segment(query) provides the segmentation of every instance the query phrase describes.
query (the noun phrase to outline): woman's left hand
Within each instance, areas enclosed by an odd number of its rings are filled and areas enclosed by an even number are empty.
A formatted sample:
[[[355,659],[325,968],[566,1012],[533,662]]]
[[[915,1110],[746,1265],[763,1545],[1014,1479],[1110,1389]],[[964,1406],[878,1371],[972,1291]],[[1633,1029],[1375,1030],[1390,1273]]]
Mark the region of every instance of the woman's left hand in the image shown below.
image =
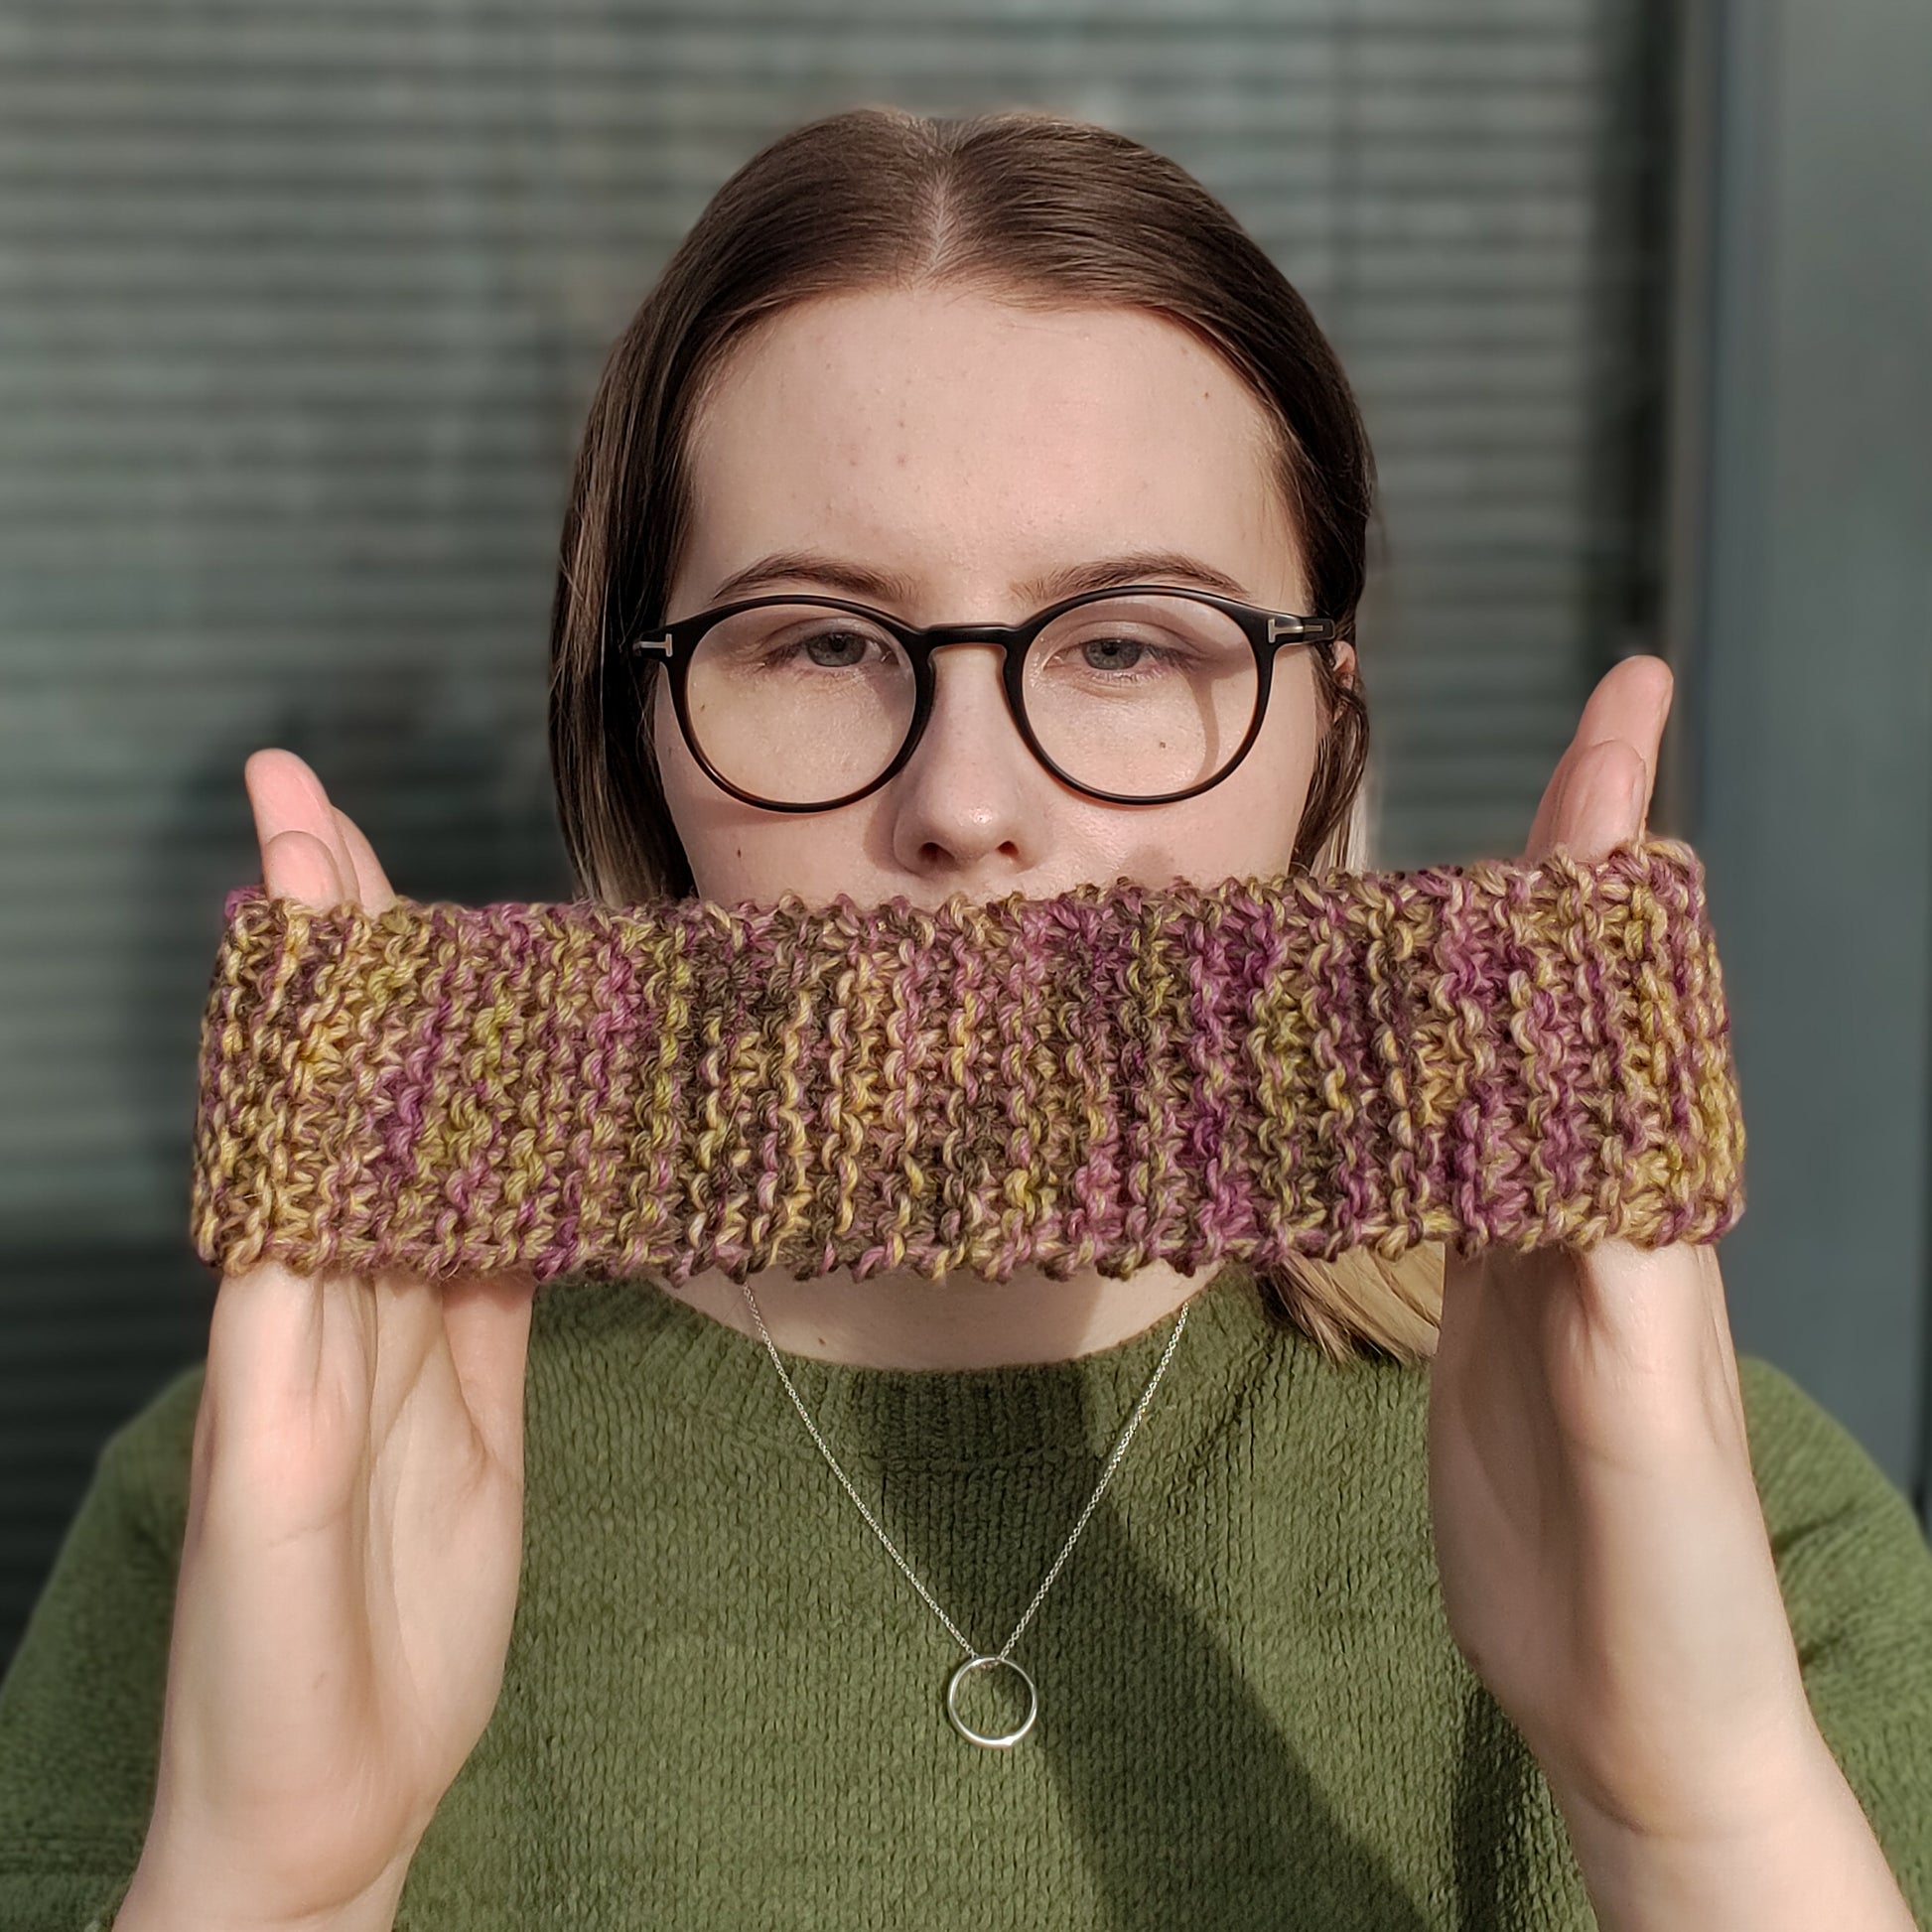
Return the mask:
[[[1520,1732],[1566,1810],[1578,1804],[1637,1835],[1675,1839],[1747,1830],[1773,1814],[1816,1740],[1749,1458],[1737,1372],[1715,1248],[1685,1243],[1651,1250],[1609,1239],[1587,1249],[1487,1250],[1467,1262],[1447,1248],[1443,1314],[1429,1397],[1430,1495],[1436,1550],[1451,1634],[1460,1652]],[[1558,845],[1586,862],[1643,831],[1673,679],[1661,658],[1623,659],[1596,686],[1539,807],[1526,856],[1535,861]]]

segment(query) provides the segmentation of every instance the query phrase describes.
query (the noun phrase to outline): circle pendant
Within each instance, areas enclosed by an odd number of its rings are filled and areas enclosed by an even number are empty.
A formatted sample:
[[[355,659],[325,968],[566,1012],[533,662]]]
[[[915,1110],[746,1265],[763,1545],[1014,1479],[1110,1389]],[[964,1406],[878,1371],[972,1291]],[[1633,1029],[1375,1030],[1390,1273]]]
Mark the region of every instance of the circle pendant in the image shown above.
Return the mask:
[[[1026,1735],[1033,1725],[1037,1713],[1037,1694],[1034,1682],[1025,1669],[1007,1657],[977,1655],[968,1657],[951,1673],[946,1690],[945,1704],[950,1721],[963,1737],[979,1745],[996,1748],[1011,1747]],[[1028,1701],[1026,1717],[1017,1727],[1004,1733],[988,1733],[975,1730],[960,1717],[956,1701],[958,1689],[969,1672],[988,1667],[999,1667],[1015,1672],[1026,1686]]]

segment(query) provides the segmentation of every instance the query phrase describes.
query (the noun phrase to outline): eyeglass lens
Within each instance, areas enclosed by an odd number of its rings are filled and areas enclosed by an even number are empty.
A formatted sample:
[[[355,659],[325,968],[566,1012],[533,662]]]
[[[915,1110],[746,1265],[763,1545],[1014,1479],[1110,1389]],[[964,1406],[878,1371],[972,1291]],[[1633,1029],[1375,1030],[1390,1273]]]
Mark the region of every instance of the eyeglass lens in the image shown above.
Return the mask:
[[[1253,720],[1258,688],[1255,654],[1240,624],[1228,614],[1186,598],[1140,594],[1076,606],[1043,627],[1028,652],[1022,681],[1026,717],[1047,757],[1074,782],[1111,793],[1157,796],[1206,782],[1232,760]],[[917,693],[911,660],[892,632],[854,614],[790,603],[765,605],[728,617],[704,634],[688,666],[686,696],[692,729],[707,759],[728,781],[776,804],[808,804],[842,797],[878,777],[896,758],[911,725]]]

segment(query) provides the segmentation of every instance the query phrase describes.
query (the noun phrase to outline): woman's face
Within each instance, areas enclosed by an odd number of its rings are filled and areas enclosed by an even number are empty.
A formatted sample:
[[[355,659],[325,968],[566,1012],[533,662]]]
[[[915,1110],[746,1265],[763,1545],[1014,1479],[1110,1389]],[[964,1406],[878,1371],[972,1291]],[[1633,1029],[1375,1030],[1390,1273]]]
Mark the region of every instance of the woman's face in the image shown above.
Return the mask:
[[[1154,556],[1190,559],[1232,582],[1232,594],[1272,610],[1308,612],[1301,562],[1269,461],[1264,412],[1229,366],[1176,324],[1123,307],[1039,311],[957,288],[825,297],[783,312],[734,351],[692,437],[693,524],[667,600],[670,621],[719,603],[725,582],[775,552],[820,562],[731,590],[731,597],[789,591],[853,597],[916,623],[1021,621],[1051,600],[1030,587],[1065,568],[1124,558],[1120,582],[1196,582]],[[1146,807],[1108,803],[1074,792],[1035,761],[1006,711],[997,646],[964,644],[936,652],[934,712],[909,762],[880,790],[835,811],[782,814],[748,805],[713,783],[688,753],[667,698],[655,705],[655,744],[666,799],[703,897],[769,903],[787,890],[819,903],[844,891],[863,906],[899,895],[928,909],[956,892],[978,901],[1017,892],[1038,897],[1125,877],[1152,888],[1287,870],[1318,744],[1314,666],[1307,649],[1279,651],[1268,715],[1248,757],[1222,783],[1186,800]],[[857,589],[838,567],[901,579],[903,596]]]

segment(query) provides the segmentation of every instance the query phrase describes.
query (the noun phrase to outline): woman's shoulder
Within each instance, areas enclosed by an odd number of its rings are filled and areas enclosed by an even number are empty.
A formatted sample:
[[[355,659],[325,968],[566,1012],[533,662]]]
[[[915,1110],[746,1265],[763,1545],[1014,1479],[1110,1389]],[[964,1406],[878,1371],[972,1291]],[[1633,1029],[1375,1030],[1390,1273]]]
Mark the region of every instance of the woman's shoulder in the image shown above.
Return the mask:
[[[1761,1355],[1739,1354],[1737,1362],[1752,1466],[1782,1574],[1786,1558],[1808,1557],[1824,1537],[1855,1535],[1890,1553],[1902,1575],[1932,1589],[1932,1552],[1910,1501],[1850,1428],[1785,1370]]]
[[[1813,1719],[1855,1791],[1916,1910],[1932,1903],[1932,1551],[1909,1500],[1849,1428],[1786,1372],[1762,1357],[1743,1355],[1737,1360],[1750,1453],[1776,1571]]]
[[[1774,1563],[1813,1697],[1863,1694],[1882,1704],[1894,1690],[1916,1709],[1932,1739],[1932,1548],[1911,1502],[1850,1428],[1779,1366],[1748,1353],[1737,1358],[1751,1463]],[[1913,1755],[1928,1777],[1927,1818],[1932,1820],[1932,1744],[1920,1744]]]
[[[1849,1427],[1778,1365],[1748,1353],[1737,1358],[1750,1458],[1781,1587],[1807,1670],[1825,1682],[1840,1663],[1853,1660],[1869,1680],[1894,1665],[1914,1678],[1908,1689],[1932,1720],[1932,1550],[1910,1500]]]
[[[179,1367],[127,1418],[103,1439],[95,1459],[93,1486],[126,1493],[132,1501],[149,1511],[186,1516],[195,1428],[207,1366],[204,1357]]]

